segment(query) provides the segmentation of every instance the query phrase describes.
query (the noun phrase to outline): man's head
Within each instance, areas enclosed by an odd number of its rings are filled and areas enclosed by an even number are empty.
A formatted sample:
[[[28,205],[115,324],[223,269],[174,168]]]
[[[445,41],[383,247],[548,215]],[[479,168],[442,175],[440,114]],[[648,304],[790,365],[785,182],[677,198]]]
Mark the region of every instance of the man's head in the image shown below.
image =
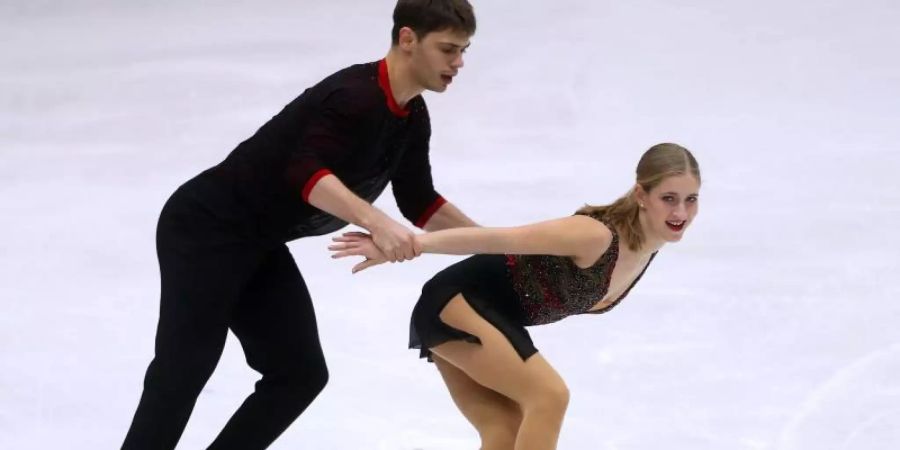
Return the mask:
[[[400,44],[400,30],[405,27],[411,29],[420,40],[425,38],[429,33],[448,30],[458,32],[470,37],[476,32],[476,21],[472,5],[466,0],[399,0],[393,13],[392,46]]]
[[[394,25],[392,31],[392,46],[408,56],[411,63],[412,75],[416,83],[428,90],[439,92],[444,91],[463,65],[462,54],[469,45],[469,39],[476,31],[476,23],[473,9],[467,0],[399,0],[393,13]]]

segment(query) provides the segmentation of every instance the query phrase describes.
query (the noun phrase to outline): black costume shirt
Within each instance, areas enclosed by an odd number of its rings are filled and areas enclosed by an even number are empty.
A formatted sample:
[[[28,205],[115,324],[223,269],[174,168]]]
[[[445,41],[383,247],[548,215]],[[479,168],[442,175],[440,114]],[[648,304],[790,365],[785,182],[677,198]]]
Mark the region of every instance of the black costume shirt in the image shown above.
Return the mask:
[[[237,146],[224,161],[198,176],[199,197],[206,200],[212,211],[251,226],[263,235],[285,241],[332,232],[346,226],[345,222],[310,205],[307,200],[311,190],[324,175],[333,174],[358,196],[372,203],[383,192],[390,181],[400,213],[421,228],[446,201],[434,190],[429,159],[430,120],[424,99],[419,95],[410,100],[404,110],[397,105],[390,89],[386,61],[381,61],[356,65],[341,70],[308,89],[260,128],[254,135]]]

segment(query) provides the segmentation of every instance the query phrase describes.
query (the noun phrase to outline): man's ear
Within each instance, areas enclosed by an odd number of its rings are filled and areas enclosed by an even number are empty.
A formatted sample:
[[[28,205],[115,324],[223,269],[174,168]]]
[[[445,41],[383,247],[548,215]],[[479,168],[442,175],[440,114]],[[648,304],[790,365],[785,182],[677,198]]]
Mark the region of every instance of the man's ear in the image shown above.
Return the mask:
[[[401,49],[406,51],[410,51],[415,44],[418,43],[418,38],[415,32],[411,28],[407,27],[401,27],[398,33],[398,45]]]

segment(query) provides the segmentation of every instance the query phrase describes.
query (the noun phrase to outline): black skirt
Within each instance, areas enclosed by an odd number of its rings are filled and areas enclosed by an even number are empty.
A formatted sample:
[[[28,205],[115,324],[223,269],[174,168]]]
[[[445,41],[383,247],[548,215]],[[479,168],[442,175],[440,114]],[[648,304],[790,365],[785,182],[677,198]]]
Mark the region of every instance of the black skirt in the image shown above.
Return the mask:
[[[420,349],[420,357],[431,359],[431,348],[451,340],[462,340],[481,345],[478,337],[450,326],[440,319],[440,313],[454,296],[460,293],[472,308],[506,337],[524,362],[537,351],[525,326],[525,317],[520,300],[509,280],[505,255],[475,255],[448,267],[436,275],[423,286],[422,293],[412,313],[410,330],[409,349]]]

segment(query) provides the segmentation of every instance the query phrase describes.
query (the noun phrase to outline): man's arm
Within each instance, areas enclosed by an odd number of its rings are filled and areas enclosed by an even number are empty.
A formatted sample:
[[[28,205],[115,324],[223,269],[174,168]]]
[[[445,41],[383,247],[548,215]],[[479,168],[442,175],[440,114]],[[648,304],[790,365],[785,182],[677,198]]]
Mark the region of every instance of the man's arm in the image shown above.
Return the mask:
[[[357,196],[351,191],[333,174],[325,174],[317,179],[309,189],[306,200],[313,206],[345,221],[359,226],[369,231],[372,235],[374,243],[381,249],[391,262],[410,260],[421,253],[413,233],[408,229],[395,221],[383,212]]]
[[[422,110],[414,117],[412,141],[391,180],[394,197],[403,216],[417,227],[428,231],[432,231],[458,227],[472,227],[478,225],[455,206],[449,203],[435,190],[432,176],[429,152],[431,129],[427,109],[422,102]]]
[[[444,203],[428,220],[422,228],[428,232],[446,229],[464,227],[475,227],[480,226],[451,203]]]

